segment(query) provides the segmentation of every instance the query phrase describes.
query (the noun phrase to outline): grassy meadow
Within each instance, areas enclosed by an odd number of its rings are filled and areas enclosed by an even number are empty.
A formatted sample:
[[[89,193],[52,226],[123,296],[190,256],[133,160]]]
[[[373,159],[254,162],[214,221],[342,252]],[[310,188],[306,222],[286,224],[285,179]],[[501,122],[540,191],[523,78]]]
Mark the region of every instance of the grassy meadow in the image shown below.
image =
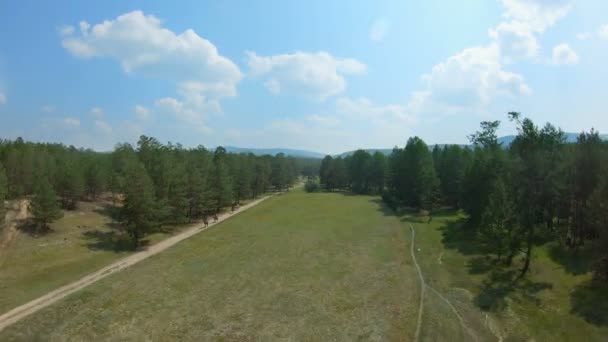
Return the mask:
[[[15,240],[10,243],[0,255],[0,313],[3,313],[19,305],[23,304],[59,287],[77,279],[131,253],[130,243],[126,238],[118,234],[107,211],[106,203],[81,202],[77,211],[64,211],[64,216],[51,224],[51,230],[43,234],[30,234],[26,229],[20,231]],[[179,229],[169,229],[149,235],[145,243],[152,244],[167,237]]]
[[[478,243],[462,228],[466,217],[454,211],[437,212],[431,220],[410,212],[394,215],[375,196],[354,196],[342,193],[306,193],[296,190],[271,199],[132,267],[88,287],[0,332],[1,341],[38,340],[56,341],[73,340],[184,340],[253,341],[261,340],[414,341],[420,298],[420,282],[410,254],[411,226],[416,232],[414,253],[426,280],[420,335],[420,341],[489,341],[501,339],[505,341],[603,341],[608,334],[608,293],[592,281],[589,267],[550,243],[537,247],[530,274],[526,280],[515,285],[509,282],[511,270],[496,271]],[[101,265],[118,255],[105,251],[89,251],[91,259],[79,261],[90,267],[94,258]]]
[[[497,270],[488,256],[482,253],[483,247],[464,229],[465,217],[452,211],[446,211],[434,216],[431,221],[408,214],[401,216],[402,221],[416,229],[417,258],[429,286],[434,288],[453,304],[465,322],[475,333],[480,340],[496,340],[500,337],[507,341],[605,341],[608,334],[608,288],[592,281],[591,266],[581,261],[585,250],[579,250],[579,254],[566,252],[554,243],[540,244],[536,248],[530,272],[523,282],[511,283],[520,265],[516,260],[513,268]],[[427,290],[425,312],[421,336],[423,340],[454,340],[453,336],[469,339],[456,320],[445,321],[444,317],[454,317],[454,313],[444,301],[431,291]]]
[[[0,333],[0,340],[231,340],[412,340],[416,323],[419,291],[417,277],[409,255],[409,233],[395,216],[383,214],[377,198],[339,194],[308,194],[298,190],[273,198],[223,223],[133,267],[103,280],[19,322]]]

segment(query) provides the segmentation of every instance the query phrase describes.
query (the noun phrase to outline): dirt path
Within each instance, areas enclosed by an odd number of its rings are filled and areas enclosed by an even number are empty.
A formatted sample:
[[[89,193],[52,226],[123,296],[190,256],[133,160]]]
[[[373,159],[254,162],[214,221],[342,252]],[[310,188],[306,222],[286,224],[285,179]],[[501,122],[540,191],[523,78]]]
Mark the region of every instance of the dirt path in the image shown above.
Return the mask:
[[[174,245],[231,217],[256,205],[270,197],[266,196],[243,206],[231,213],[222,214],[218,216],[218,222],[210,224],[208,228],[202,227],[199,225],[193,226],[178,234],[153,245],[142,251],[135,253],[97,271],[81,278],[76,281],[48,293],[47,294],[0,315],[0,331],[12,324],[29,315],[34,313],[91,284],[112,274],[122,270],[139,262],[151,256],[159,253]]]
[[[415,255],[414,249],[415,231],[411,224],[410,227],[412,235],[410,252],[419,276],[421,289],[420,292],[420,300],[418,314],[417,324],[415,333],[415,337],[414,341],[419,341],[419,337],[421,328],[423,309],[424,305],[423,304],[426,285],[425,281],[423,277],[422,272],[417,262]]]
[[[453,304],[438,291],[434,288],[427,284],[424,279],[423,275],[416,258],[414,250],[415,238],[415,230],[410,223],[411,234],[412,232],[411,247],[411,254],[420,279],[421,287],[421,292],[417,325],[415,336],[415,341],[419,341],[419,336],[422,322],[423,304],[424,297],[425,291],[427,287],[436,295],[448,305],[454,314],[458,319],[461,326],[471,337],[473,341],[478,341],[476,334],[467,326],[464,320],[457,310]]]

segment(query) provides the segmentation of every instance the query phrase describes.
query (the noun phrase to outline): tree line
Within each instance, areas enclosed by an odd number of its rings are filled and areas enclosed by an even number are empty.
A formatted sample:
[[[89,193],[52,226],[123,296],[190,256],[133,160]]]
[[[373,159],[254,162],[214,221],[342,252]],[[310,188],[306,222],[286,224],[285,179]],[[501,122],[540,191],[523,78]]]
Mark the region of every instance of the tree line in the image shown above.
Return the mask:
[[[135,247],[145,234],[166,224],[181,224],[201,219],[207,222],[209,215],[216,215],[222,207],[237,207],[242,200],[256,198],[270,189],[285,190],[294,183],[301,172],[309,172],[312,162],[279,154],[275,156],[256,156],[252,154],[230,154],[222,146],[211,152],[202,146],[195,148],[185,148],[179,144],[163,144],[153,137],[141,136],[135,147],[127,143],[117,145],[111,153],[103,153],[57,144],[25,142],[21,139],[0,141],[0,211],[4,210],[4,200],[29,198],[31,211],[36,229],[48,229],[48,224],[62,216],[62,210],[75,210],[80,200],[96,200],[101,194],[110,194],[117,208],[115,217],[131,238]]]
[[[512,111],[508,117],[517,126],[518,134],[509,146],[500,145],[496,134],[500,121],[486,121],[481,123],[480,130],[469,136],[472,146],[449,145],[429,147],[418,137],[411,137],[404,148],[395,147],[388,158],[376,151],[373,155],[361,149],[344,158],[327,156],[323,159],[319,173],[321,186],[328,191],[347,190],[361,194],[381,194],[384,201],[394,210],[404,207],[414,207],[431,213],[435,209],[446,206],[461,209],[468,214],[468,222],[463,229],[468,229],[479,238],[498,264],[511,265],[516,257],[521,257],[520,277],[525,275],[529,269],[533,250],[538,241],[555,241],[565,248],[576,250],[587,244],[592,245],[596,276],[608,279],[608,143],[601,139],[597,131],[582,132],[575,143],[567,143],[564,132],[548,123],[542,127]]]

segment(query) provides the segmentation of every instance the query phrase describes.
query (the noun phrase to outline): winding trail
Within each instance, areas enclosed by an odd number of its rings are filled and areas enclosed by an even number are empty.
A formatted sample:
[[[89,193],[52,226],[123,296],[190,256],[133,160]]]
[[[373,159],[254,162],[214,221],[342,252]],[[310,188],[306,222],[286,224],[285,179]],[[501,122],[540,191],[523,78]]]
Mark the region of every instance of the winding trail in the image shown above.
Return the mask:
[[[271,196],[265,196],[241,207],[233,212],[228,212],[218,216],[218,221],[214,223],[210,223],[208,227],[201,226],[200,224],[195,225],[174,236],[170,237],[139,252],[133,254],[115,262],[99,270],[48,293],[47,294],[0,315],[0,331],[23,318],[36,312],[56,302],[77,291],[98,281],[163,251],[186,239],[187,239],[237,214],[257,205]]]
[[[419,338],[422,320],[423,309],[424,305],[423,305],[426,283],[423,277],[421,269],[418,264],[417,261],[414,250],[415,231],[412,225],[410,224],[411,233],[412,235],[410,252],[419,276],[421,287],[420,296],[420,300],[418,314],[417,324],[415,334],[415,341],[419,341]]]
[[[423,275],[416,258],[414,250],[415,240],[415,230],[411,224],[409,224],[412,236],[411,243],[411,255],[418,273],[420,279],[421,287],[420,303],[419,305],[418,318],[415,336],[415,341],[419,341],[420,331],[422,322],[423,302],[425,291],[427,287],[432,291],[450,307],[452,311],[458,319],[461,326],[472,338],[473,340],[478,341],[476,334],[467,326],[464,320],[457,310],[453,304],[438,291],[432,287],[428,285],[424,279]]]

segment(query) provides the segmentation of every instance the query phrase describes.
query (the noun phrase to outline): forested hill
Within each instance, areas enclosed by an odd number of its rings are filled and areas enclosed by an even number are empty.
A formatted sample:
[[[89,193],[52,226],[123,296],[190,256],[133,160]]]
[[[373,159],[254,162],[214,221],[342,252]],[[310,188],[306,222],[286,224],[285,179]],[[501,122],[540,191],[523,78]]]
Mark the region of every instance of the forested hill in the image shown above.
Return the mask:
[[[270,155],[274,156],[282,152],[284,155],[299,158],[315,158],[319,159],[323,158],[326,154],[311,151],[294,149],[278,148],[246,148],[230,146],[225,146],[226,151],[230,153],[251,153],[257,156]]]
[[[516,137],[515,135],[506,135],[508,136],[499,137],[497,140],[500,145],[506,148],[511,144]],[[565,138],[567,143],[576,143],[580,133],[564,133]],[[363,149],[367,152],[371,154],[375,153],[377,151],[382,153],[387,156],[390,155],[393,150],[392,148],[385,148],[383,149]],[[336,155],[333,157],[341,157],[343,158],[351,155],[356,151],[352,151],[344,152]],[[451,144],[437,144],[435,145],[428,145],[431,151],[436,145],[442,148]],[[603,140],[608,141],[608,134],[600,134],[599,137]],[[460,147],[470,147],[470,145],[461,144]]]

